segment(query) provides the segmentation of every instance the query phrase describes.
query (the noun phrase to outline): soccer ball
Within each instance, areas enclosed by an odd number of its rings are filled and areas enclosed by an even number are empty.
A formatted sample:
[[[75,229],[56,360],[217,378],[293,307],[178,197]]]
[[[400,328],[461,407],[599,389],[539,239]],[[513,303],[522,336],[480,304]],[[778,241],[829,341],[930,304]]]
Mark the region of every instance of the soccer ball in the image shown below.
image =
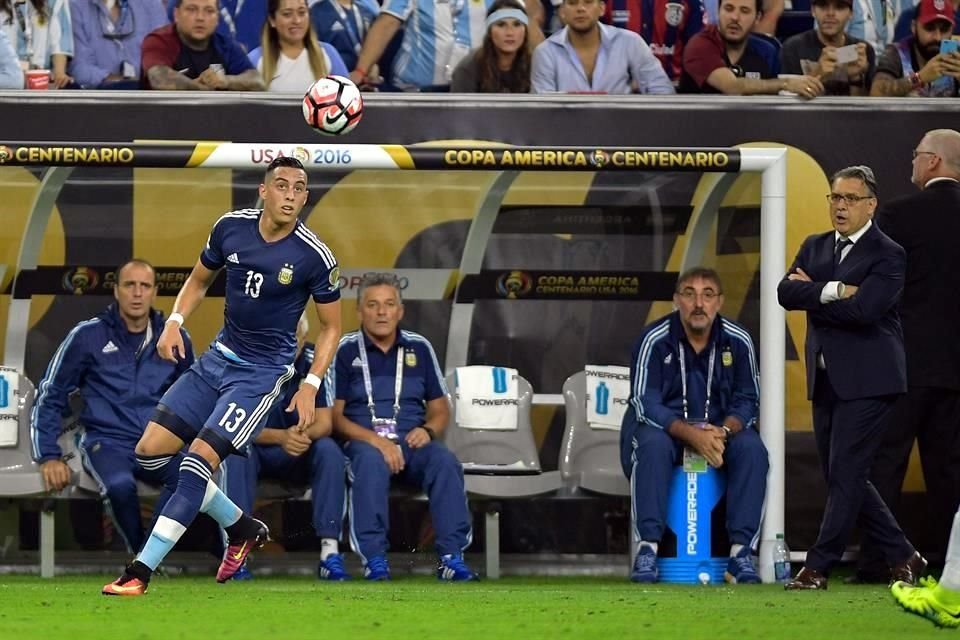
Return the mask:
[[[346,77],[331,75],[318,80],[307,90],[302,103],[303,115],[308,125],[323,135],[336,136],[343,135],[353,130],[360,121],[363,111],[363,103],[361,93],[355,84]]]

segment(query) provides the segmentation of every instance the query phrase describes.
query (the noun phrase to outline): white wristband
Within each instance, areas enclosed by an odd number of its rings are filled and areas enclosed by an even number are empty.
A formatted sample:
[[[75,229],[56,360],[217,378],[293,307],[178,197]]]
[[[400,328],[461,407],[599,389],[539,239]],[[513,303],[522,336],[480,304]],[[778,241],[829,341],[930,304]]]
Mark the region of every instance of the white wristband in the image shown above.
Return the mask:
[[[303,382],[312,386],[318,391],[322,383],[322,378],[312,373],[308,373]]]
[[[176,322],[181,327],[184,323],[184,318],[181,313],[174,312],[169,315],[166,321],[167,323],[172,322]]]

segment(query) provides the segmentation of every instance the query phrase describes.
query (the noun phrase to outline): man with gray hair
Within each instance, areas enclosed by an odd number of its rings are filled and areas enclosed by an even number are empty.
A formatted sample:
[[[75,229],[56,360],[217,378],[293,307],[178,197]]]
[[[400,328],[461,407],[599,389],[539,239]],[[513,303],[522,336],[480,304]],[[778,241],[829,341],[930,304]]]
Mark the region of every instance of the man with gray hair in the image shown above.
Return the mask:
[[[960,253],[955,249],[960,230],[960,132],[940,128],[926,133],[912,152],[912,181],[920,191],[886,203],[877,213],[877,225],[906,251],[906,280],[899,310],[903,325],[908,386],[907,393],[898,402],[871,471],[871,480],[886,503],[896,512],[914,440],[918,443],[927,495],[929,525],[934,534],[934,549],[941,557],[946,551],[951,519],[960,502],[960,466],[957,462],[960,440],[960,341],[943,338],[954,334],[959,306],[952,274],[960,273]],[[858,570],[860,581],[888,581],[881,559],[867,539],[863,542]],[[918,216],[923,216],[923,224],[917,224]]]
[[[906,537],[891,512],[867,477],[897,398],[906,391],[906,370],[902,331],[896,305],[900,299],[905,276],[905,251],[871,222],[877,206],[877,187],[873,171],[867,166],[852,166],[839,171],[831,178],[831,193],[827,194],[833,231],[807,237],[778,288],[779,302],[788,310],[803,310],[808,314],[805,353],[808,395],[812,401],[814,434],[827,486],[827,501],[817,540],[807,553],[805,567],[784,586],[789,590],[825,590],[830,569],[839,562],[855,525],[859,524],[864,537],[872,540],[881,552],[893,578],[914,585],[927,564]]]
[[[365,277],[358,290],[358,316],[362,328],[342,337],[332,366],[334,395],[333,429],[344,442],[349,482],[350,538],[354,550],[361,556],[366,580],[378,581],[391,579],[387,559],[388,495],[392,478],[421,489],[428,495],[439,560],[436,573],[438,580],[469,581],[478,578],[464,562],[463,552],[472,540],[471,516],[466,500],[462,465],[438,439],[449,422],[450,410],[446,386],[434,349],[423,335],[397,328],[404,312],[399,288],[393,275],[378,274]]]

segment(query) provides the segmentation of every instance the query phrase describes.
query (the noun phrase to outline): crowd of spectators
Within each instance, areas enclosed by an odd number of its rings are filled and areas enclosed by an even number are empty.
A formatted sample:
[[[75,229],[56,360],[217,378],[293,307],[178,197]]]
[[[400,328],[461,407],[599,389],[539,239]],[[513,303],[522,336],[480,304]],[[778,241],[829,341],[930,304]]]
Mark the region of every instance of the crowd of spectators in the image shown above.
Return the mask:
[[[0,0],[0,89],[24,88],[259,90],[299,93],[325,74],[346,75],[367,90],[517,93],[665,94],[669,93],[784,94],[810,99],[820,95],[957,97],[960,61],[956,46],[959,0],[811,0],[698,0],[451,0],[441,3],[416,0],[296,0],[236,2],[229,0]]]

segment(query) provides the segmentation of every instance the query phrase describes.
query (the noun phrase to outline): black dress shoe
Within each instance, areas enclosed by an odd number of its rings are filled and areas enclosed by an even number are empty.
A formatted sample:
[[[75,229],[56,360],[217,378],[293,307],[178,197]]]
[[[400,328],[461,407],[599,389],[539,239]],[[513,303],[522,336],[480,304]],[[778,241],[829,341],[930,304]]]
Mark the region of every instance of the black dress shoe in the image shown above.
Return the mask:
[[[901,581],[910,585],[916,585],[927,566],[927,561],[916,550],[914,554],[903,563],[892,568],[891,571],[891,583]]]
[[[827,590],[827,576],[815,570],[804,567],[800,571],[793,579],[784,584],[785,590]]]

